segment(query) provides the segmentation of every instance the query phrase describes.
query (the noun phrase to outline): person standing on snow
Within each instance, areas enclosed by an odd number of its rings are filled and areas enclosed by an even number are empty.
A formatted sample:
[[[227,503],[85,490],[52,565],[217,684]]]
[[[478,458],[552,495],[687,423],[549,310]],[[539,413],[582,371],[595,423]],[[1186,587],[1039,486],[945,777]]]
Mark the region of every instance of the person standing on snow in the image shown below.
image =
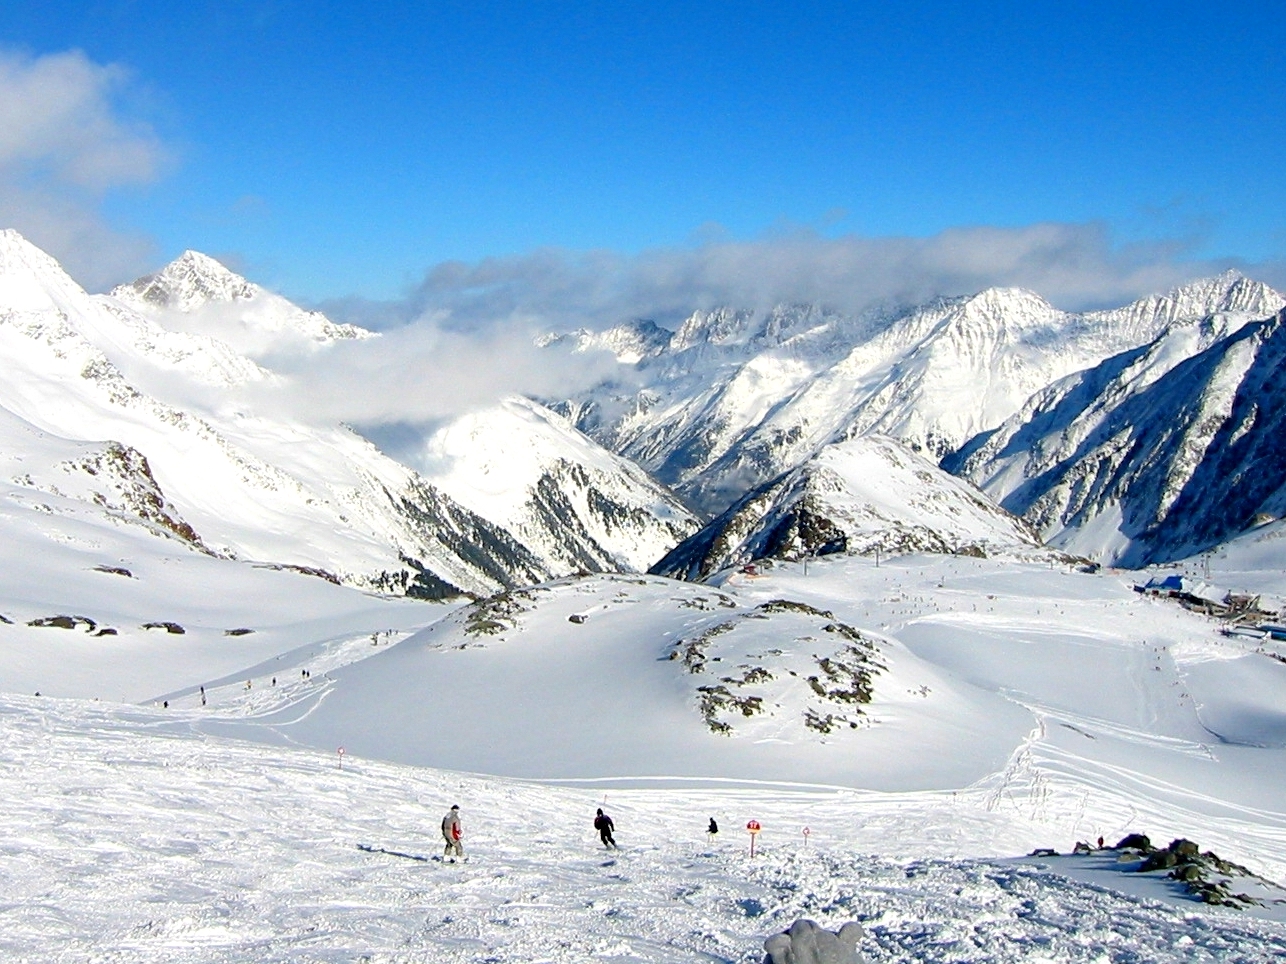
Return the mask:
[[[618,849],[613,837],[614,824],[610,816],[606,815],[601,808],[598,808],[593,824],[594,828],[599,832],[601,840],[608,849]]]
[[[461,842],[462,834],[458,805],[453,805],[442,820],[442,833],[445,841],[444,858],[454,863],[456,855],[463,858],[464,854],[463,847]]]

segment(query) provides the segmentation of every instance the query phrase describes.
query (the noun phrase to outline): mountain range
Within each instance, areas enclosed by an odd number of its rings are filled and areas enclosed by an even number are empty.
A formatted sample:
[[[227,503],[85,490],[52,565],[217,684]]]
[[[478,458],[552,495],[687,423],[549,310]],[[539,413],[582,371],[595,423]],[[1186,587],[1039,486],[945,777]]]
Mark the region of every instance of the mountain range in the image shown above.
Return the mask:
[[[1246,328],[1278,313],[1286,299],[1268,286],[1229,272],[1115,309],[1077,313],[1058,310],[1030,291],[1002,288],[903,309],[876,309],[851,317],[809,306],[785,306],[766,311],[698,311],[671,334],[648,322],[632,322],[600,333],[572,332],[578,351],[612,351],[631,374],[556,405],[588,434],[643,466],[707,517],[721,518],[753,493],[786,485],[786,478],[837,443],[874,434],[887,436],[976,484],[1056,546],[1109,563],[1140,564],[1182,557],[1233,536],[1259,515],[1280,515],[1278,489],[1286,478],[1258,448],[1248,456],[1263,479],[1226,516],[1214,509],[1189,531],[1170,508],[1223,503],[1216,476],[1195,470],[1207,457],[1228,467],[1219,446],[1242,433],[1254,436],[1239,453],[1273,436],[1258,429],[1277,407],[1269,396],[1282,377],[1270,347],[1254,367],[1246,360],[1275,327]],[[1137,458],[1170,466],[1162,472],[1129,470],[1088,495],[1077,480],[1105,471],[1091,465],[1125,424],[1154,440]],[[1193,367],[1174,374],[1188,397],[1160,399],[1160,388],[1120,411],[1117,407],[1177,365],[1200,355],[1204,382],[1192,382]],[[1253,469],[1248,464],[1220,477],[1230,485]],[[1109,434],[1077,448],[1092,425]]]
[[[189,251],[158,272],[99,296],[85,293],[45,254],[9,230],[0,235],[0,406],[15,485],[86,502],[205,554],[297,568],[355,587],[429,597],[482,595],[578,572],[650,570],[693,579],[758,558],[905,551],[1028,553],[1040,544],[1107,563],[1135,566],[1176,559],[1210,548],[1284,511],[1286,479],[1279,448],[1283,296],[1263,284],[1229,272],[1112,310],[1066,313],[1029,291],[1005,289],[847,315],[813,305],[696,311],[673,332],[646,321],[547,336],[541,344],[611,354],[620,374],[571,399],[508,398],[424,429],[393,458],[348,426],[253,403],[255,396],[289,383],[291,359],[379,341],[380,333],[334,322],[253,284],[207,256]]]

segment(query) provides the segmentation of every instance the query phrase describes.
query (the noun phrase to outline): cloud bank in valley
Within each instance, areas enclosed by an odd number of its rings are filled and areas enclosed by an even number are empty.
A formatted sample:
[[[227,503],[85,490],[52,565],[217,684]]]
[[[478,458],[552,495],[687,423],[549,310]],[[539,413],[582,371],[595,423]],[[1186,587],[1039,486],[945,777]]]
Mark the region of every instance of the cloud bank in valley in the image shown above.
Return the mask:
[[[122,232],[109,226],[100,211],[103,198],[112,190],[151,183],[167,162],[167,152],[152,129],[123,115],[117,100],[130,81],[128,72],[117,66],[96,64],[78,50],[35,57],[0,50],[0,224],[14,228],[61,261],[71,274],[92,291],[129,277],[144,268],[155,250],[151,239]]]
[[[281,395],[291,411],[316,419],[344,421],[365,428],[393,423],[425,428],[444,419],[489,405],[512,393],[547,398],[563,397],[609,376],[620,377],[619,366],[607,353],[575,354],[564,347],[542,348],[537,345],[540,329],[513,322],[469,332],[448,329],[426,321],[383,332],[379,338],[339,342],[309,355],[273,358],[273,368],[285,377],[281,389],[271,384],[258,386],[259,404],[281,404]]]
[[[1234,266],[1272,282],[1286,275],[1281,265],[1251,265],[1232,260],[1197,260],[1189,257],[1194,242],[1176,238],[1143,244],[1115,245],[1106,225],[1045,223],[1021,227],[958,227],[925,238],[844,236],[833,239],[805,229],[754,240],[712,240],[696,246],[654,249],[630,256],[608,251],[573,252],[551,249],[470,263],[446,262],[429,269],[422,283],[401,301],[377,302],[348,299],[321,305],[333,317],[378,328],[430,322],[460,331],[490,328],[514,320],[553,328],[604,327],[629,318],[650,318],[671,327],[694,310],[724,305],[760,309],[782,303],[812,302],[850,313],[880,303],[917,303],[939,295],[967,295],[990,286],[1017,286],[1034,290],[1058,306],[1070,310],[1117,305]]]

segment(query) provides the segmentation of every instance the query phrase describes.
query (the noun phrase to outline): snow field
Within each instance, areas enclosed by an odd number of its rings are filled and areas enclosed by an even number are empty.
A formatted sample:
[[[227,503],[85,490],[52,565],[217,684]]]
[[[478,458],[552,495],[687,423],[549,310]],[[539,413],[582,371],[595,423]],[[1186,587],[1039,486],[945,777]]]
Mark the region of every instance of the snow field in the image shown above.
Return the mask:
[[[871,961],[1272,961],[1286,953],[1286,925],[1180,901],[1158,881],[1150,893],[1131,895],[1097,882],[1077,882],[1036,861],[1011,863],[962,857],[1027,848],[1031,826],[980,806],[971,794],[876,794],[755,789],[627,790],[558,787],[350,759],[341,771],[330,755],[175,734],[167,714],[74,701],[5,697],[0,698],[1,905],[0,954],[13,961],[445,961],[760,962],[763,938],[804,915],[832,927],[856,918],[869,929],[864,949]],[[468,861],[454,865],[362,852],[360,842],[420,856],[439,852],[438,821],[451,802],[462,806]],[[601,850],[589,821],[600,804],[615,817],[621,851]],[[750,860],[741,828],[749,815],[764,823],[759,855]],[[724,829],[713,844],[701,832],[712,814]],[[814,829],[805,847],[801,824]]]

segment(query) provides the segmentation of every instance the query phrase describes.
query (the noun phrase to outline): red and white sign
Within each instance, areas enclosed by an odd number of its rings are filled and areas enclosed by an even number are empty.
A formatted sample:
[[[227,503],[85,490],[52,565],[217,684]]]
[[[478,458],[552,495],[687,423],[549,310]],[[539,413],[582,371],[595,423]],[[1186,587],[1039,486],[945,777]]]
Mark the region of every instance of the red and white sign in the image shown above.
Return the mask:
[[[747,830],[753,835],[759,833],[761,829],[761,826],[759,822],[755,820],[750,820],[747,824]]]

